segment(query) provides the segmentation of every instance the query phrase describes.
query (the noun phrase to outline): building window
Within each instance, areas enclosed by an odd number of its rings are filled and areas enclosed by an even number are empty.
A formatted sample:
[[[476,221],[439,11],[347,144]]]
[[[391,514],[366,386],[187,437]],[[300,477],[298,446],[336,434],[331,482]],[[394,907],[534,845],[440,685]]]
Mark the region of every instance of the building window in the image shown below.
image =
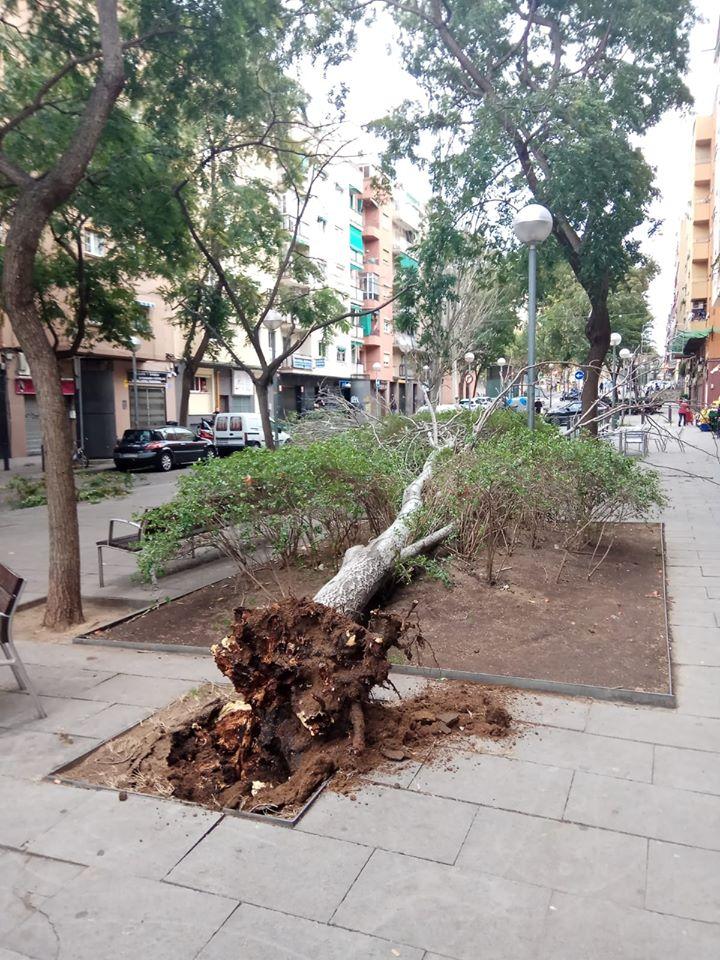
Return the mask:
[[[359,357],[360,353],[359,354],[360,349],[358,344],[353,343],[351,346],[351,361],[353,365],[357,365],[360,361]]]
[[[208,393],[208,378],[204,376],[194,376],[193,386],[190,392],[197,393]]]
[[[337,347],[337,363],[346,363],[346,347]]]
[[[379,300],[379,274],[366,272],[362,274],[362,286],[364,298],[367,300]]]
[[[319,342],[318,347],[318,357],[323,358],[327,357],[327,345],[324,339]]]
[[[390,364],[390,354],[386,352],[386,353],[383,354],[383,365],[385,366],[389,366]]]
[[[350,264],[362,268],[363,262],[363,253],[359,251],[351,249],[350,254]]]
[[[105,244],[104,237],[99,233],[92,230],[86,229],[82,231],[82,245],[84,253],[93,256],[103,256],[105,251]]]
[[[392,325],[391,320],[385,319],[383,323],[384,334],[388,334],[392,333]]]

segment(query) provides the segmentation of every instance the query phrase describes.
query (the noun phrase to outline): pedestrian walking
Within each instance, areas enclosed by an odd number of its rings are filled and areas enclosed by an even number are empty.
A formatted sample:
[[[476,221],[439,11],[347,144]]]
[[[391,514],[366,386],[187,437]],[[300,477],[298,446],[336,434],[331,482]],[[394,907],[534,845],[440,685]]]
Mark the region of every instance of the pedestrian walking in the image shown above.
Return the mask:
[[[679,404],[678,413],[678,426],[681,427],[693,422],[693,412],[687,400],[683,399]]]

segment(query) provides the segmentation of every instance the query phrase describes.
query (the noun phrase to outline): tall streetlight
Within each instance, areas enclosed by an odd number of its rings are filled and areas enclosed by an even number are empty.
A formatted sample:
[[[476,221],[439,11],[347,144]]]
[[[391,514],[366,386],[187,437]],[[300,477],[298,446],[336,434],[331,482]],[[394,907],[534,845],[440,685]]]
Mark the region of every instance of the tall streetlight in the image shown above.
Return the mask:
[[[610,343],[613,352],[612,371],[611,384],[612,382],[612,403],[614,409],[617,405],[617,374],[618,370],[617,359],[617,348],[622,341],[622,335],[618,332],[613,332],[610,336]],[[617,427],[617,415],[613,412],[611,423],[612,430]]]
[[[271,354],[271,362],[276,360],[276,331],[283,325],[283,317],[277,310],[269,310],[263,320],[263,324],[268,331]],[[275,392],[274,374],[270,381],[270,413],[274,423],[277,413],[277,408]]]
[[[501,386],[501,395],[504,391],[504,369],[507,363],[507,359],[503,356],[497,358],[496,363],[499,369],[499,373]]]
[[[536,264],[537,245],[545,240],[550,235],[553,225],[553,219],[549,210],[538,204],[530,204],[518,212],[513,224],[513,229],[517,238],[529,247],[528,300],[528,386],[527,392],[528,422],[529,429],[534,430],[535,422],[536,345]]]
[[[466,375],[466,387],[465,392],[468,398],[470,393],[469,386],[470,366],[475,360],[475,354],[471,351],[467,351],[464,355],[464,359],[466,364],[468,368]]]
[[[137,370],[137,359],[136,355],[142,341],[136,336],[131,336],[129,340],[129,345],[132,355],[132,367],[133,393],[135,422],[130,426],[139,427],[139,406],[138,393]]]

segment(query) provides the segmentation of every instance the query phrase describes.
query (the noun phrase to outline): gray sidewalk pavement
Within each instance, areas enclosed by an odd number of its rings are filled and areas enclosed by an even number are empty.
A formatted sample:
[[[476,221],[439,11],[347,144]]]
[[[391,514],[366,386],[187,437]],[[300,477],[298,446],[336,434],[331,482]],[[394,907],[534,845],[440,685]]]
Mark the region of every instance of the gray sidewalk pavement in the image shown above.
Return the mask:
[[[0,691],[0,959],[119,960],[454,960],[716,960],[720,955],[720,513],[717,494],[720,472],[713,441],[695,431],[686,434],[701,450],[670,448],[649,458],[663,467],[671,503],[665,512],[678,710],[519,694],[511,708],[523,731],[514,745],[476,741],[472,750],[455,749],[448,764],[408,764],[393,776],[367,785],[354,799],[323,794],[295,830],[222,816],[166,800],[132,797],[120,804],[113,793],[83,790],[42,780],[50,770],[152,712],[154,708],[217,674],[210,659],[24,642],[20,647],[45,699],[48,719],[34,720],[25,696]],[[400,677],[402,690],[420,682]]]
[[[96,542],[107,537],[110,518],[131,519],[133,515],[168,501],[174,495],[178,481],[185,471],[181,469],[168,474],[149,472],[134,473],[134,487],[128,496],[91,503],[78,503],[81,550],[81,580],[83,597],[108,599],[117,598],[150,603],[159,597],[174,596],[218,579],[231,571],[232,565],[226,560],[218,560],[214,552],[210,553],[211,562],[196,564],[184,569],[180,563],[172,567],[176,571],[160,579],[156,585],[139,583],[136,574],[136,558],[130,554],[114,550],[105,551],[106,587],[100,589],[98,580]],[[27,603],[47,595],[48,552],[47,509],[43,506],[17,510],[0,504],[0,560],[26,579],[22,602]]]

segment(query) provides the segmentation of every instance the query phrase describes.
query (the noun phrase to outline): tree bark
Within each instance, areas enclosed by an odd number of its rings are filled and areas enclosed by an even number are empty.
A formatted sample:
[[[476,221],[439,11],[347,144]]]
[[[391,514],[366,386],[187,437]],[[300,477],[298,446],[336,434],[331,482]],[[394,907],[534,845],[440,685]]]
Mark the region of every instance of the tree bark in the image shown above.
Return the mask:
[[[257,398],[265,442],[268,449],[275,449],[275,440],[273,432],[269,406],[269,386],[267,380],[262,376],[255,381],[255,389]]]
[[[51,628],[68,626],[82,622],[79,537],[75,489],[71,458],[72,438],[61,386],[60,367],[35,302],[33,287],[33,270],[42,234],[51,214],[69,199],[86,172],[111,111],[125,83],[125,77],[116,0],[96,0],[101,57],[101,69],[70,141],[52,168],[37,178],[16,167],[4,154],[0,154],[3,172],[17,189],[17,200],[6,239],[2,281],[4,306],[20,345],[28,360],[36,390],[44,443],[48,507],[49,561],[48,591],[44,623]]]
[[[319,590],[313,600],[356,618],[362,617],[369,603],[391,573],[403,550],[409,546],[412,534],[410,520],[423,504],[423,490],[431,477],[439,450],[434,450],[427,459],[422,471],[405,489],[400,511],[393,523],[374,540],[365,546],[353,546],[346,553],[339,572]],[[438,545],[442,538],[433,537],[423,538],[427,543],[426,549]],[[450,534],[452,527],[444,527],[443,531],[445,538]]]
[[[210,329],[203,325],[203,335],[197,348],[185,362],[181,382],[181,393],[179,411],[179,424],[187,426],[189,403],[189,397],[197,371],[203,360],[212,336]]]
[[[591,311],[586,324],[586,335],[589,342],[589,348],[585,371],[585,381],[583,385],[581,426],[587,420],[587,430],[593,435],[597,435],[598,430],[597,415],[597,399],[602,367],[610,345],[610,320],[608,308],[608,290],[606,284],[599,293],[589,294],[591,301]]]

